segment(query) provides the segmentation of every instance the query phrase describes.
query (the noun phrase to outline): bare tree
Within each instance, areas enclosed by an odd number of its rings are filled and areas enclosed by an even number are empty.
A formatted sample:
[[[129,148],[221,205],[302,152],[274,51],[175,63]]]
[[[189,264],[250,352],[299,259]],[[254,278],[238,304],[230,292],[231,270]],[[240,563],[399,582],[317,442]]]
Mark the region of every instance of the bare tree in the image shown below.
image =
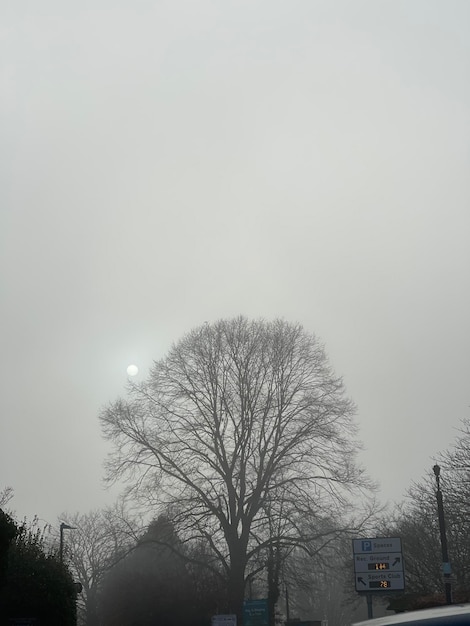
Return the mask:
[[[429,468],[428,475],[410,487],[406,501],[396,509],[393,518],[384,522],[382,531],[401,536],[405,558],[406,585],[408,594],[416,594],[409,601],[417,606],[444,602],[440,528],[436,498],[437,487],[434,472]],[[449,558],[452,569],[452,587],[454,599],[467,602],[470,597],[470,548],[468,539],[470,535],[470,419],[465,419],[452,447],[437,456],[442,469],[439,482],[444,504],[443,509]]]
[[[470,418],[462,419],[462,424],[459,430],[453,446],[451,448],[440,455],[439,460],[442,466],[442,476],[447,493],[447,508],[452,510],[454,516],[458,516],[461,523],[463,524],[470,519]]]
[[[468,539],[470,535],[470,416],[463,419],[452,447],[439,455],[439,462],[442,466],[441,481],[444,500],[444,512],[446,520],[450,559],[454,580],[454,596],[468,600],[470,596],[470,547]]]
[[[124,557],[135,543],[136,537],[135,525],[121,505],[117,504],[114,508],[94,510],[86,514],[63,514],[60,518],[65,519],[74,528],[67,533],[66,550],[67,561],[77,580],[82,586],[82,591],[78,598],[78,613],[79,623],[88,626],[96,626],[100,625],[99,610],[99,598],[104,577],[111,568]]]
[[[353,420],[354,406],[345,396],[342,380],[332,372],[321,344],[300,326],[282,321],[251,321],[241,317],[197,327],[171,348],[166,358],[155,363],[147,382],[130,386],[128,401],[119,400],[103,410],[100,416],[104,435],[116,445],[108,467],[111,478],[127,476],[135,489],[153,506],[170,507],[180,537],[199,538],[208,542],[227,579],[228,610],[241,614],[246,579],[252,563],[271,546],[278,548],[308,543],[313,537],[305,535],[303,521],[307,517],[313,518],[323,511],[336,509],[345,522],[349,506],[348,495],[355,487],[369,487],[368,481],[354,460],[359,447]],[[269,530],[269,519],[283,519],[274,537]]]
[[[5,508],[9,501],[13,498],[14,494],[13,488],[11,486],[7,486],[0,491],[0,509],[5,509]]]

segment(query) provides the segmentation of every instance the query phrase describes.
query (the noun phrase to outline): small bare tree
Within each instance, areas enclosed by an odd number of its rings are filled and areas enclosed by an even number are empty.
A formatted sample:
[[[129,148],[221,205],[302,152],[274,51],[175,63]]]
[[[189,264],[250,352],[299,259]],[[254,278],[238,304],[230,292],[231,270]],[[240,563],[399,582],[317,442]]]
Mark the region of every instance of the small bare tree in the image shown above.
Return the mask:
[[[437,486],[434,473],[430,467],[427,476],[410,486],[407,500],[395,510],[394,517],[384,522],[383,532],[401,535],[406,564],[406,585],[408,593],[417,594],[416,607],[431,602],[444,602],[444,594],[442,570],[442,550],[439,517],[436,499]],[[470,419],[463,419],[462,425],[452,446],[438,455],[438,460],[442,470],[439,483],[444,503],[443,508],[449,559],[452,569],[452,593],[456,601],[468,601],[470,597],[470,548],[468,539],[470,535]]]
[[[98,626],[101,622],[99,615],[99,601],[103,579],[109,570],[125,556],[135,544],[136,536],[134,522],[120,504],[116,504],[113,508],[94,510],[84,514],[77,513],[73,514],[64,513],[61,518],[66,520],[73,528],[67,535],[66,549],[67,561],[76,579],[82,586],[82,593],[77,597],[78,623],[84,626]]]
[[[240,615],[249,568],[263,553],[311,541],[312,537],[305,535],[305,517],[315,518],[320,512],[335,509],[345,522],[348,511],[348,493],[355,488],[369,488],[368,480],[354,461],[359,447],[353,420],[354,406],[345,396],[342,380],[332,372],[321,344],[300,326],[282,321],[252,321],[239,317],[196,328],[171,348],[166,358],[155,363],[147,382],[130,386],[128,401],[119,400],[103,410],[100,417],[105,436],[115,445],[108,467],[111,478],[126,476],[151,505],[170,508],[180,536],[205,539],[225,573],[228,592],[228,609]],[[272,521],[281,519],[274,537],[270,531]]]
[[[9,486],[7,486],[0,491],[0,509],[5,509],[5,508],[9,501],[13,498],[14,494],[13,488]]]

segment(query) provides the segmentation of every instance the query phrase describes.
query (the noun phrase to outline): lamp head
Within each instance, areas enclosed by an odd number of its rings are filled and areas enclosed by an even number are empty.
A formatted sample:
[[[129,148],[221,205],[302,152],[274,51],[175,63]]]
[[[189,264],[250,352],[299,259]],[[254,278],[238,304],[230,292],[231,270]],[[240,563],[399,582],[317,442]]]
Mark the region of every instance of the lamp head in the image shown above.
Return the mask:
[[[440,466],[436,464],[436,465],[433,466],[433,471],[437,479],[440,475],[440,470],[441,470]]]

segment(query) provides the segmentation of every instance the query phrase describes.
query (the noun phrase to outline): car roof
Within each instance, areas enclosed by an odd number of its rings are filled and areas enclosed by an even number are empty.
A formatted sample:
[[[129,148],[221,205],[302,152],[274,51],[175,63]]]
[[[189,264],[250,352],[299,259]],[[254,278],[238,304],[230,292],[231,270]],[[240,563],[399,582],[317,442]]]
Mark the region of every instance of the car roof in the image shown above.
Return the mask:
[[[458,605],[448,605],[413,611],[406,612],[360,622],[358,622],[353,626],[383,626],[405,624],[411,624],[414,626],[425,624],[436,626],[440,625],[463,624],[470,624],[470,604],[460,604]]]

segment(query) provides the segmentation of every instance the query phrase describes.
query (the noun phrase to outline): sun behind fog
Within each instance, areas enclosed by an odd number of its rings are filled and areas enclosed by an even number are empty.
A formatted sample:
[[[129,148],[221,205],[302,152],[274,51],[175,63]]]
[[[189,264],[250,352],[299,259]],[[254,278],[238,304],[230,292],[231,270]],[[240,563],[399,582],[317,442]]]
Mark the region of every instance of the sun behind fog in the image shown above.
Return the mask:
[[[138,367],[134,364],[132,364],[127,367],[127,374],[132,377],[137,375],[139,370],[138,371]]]

